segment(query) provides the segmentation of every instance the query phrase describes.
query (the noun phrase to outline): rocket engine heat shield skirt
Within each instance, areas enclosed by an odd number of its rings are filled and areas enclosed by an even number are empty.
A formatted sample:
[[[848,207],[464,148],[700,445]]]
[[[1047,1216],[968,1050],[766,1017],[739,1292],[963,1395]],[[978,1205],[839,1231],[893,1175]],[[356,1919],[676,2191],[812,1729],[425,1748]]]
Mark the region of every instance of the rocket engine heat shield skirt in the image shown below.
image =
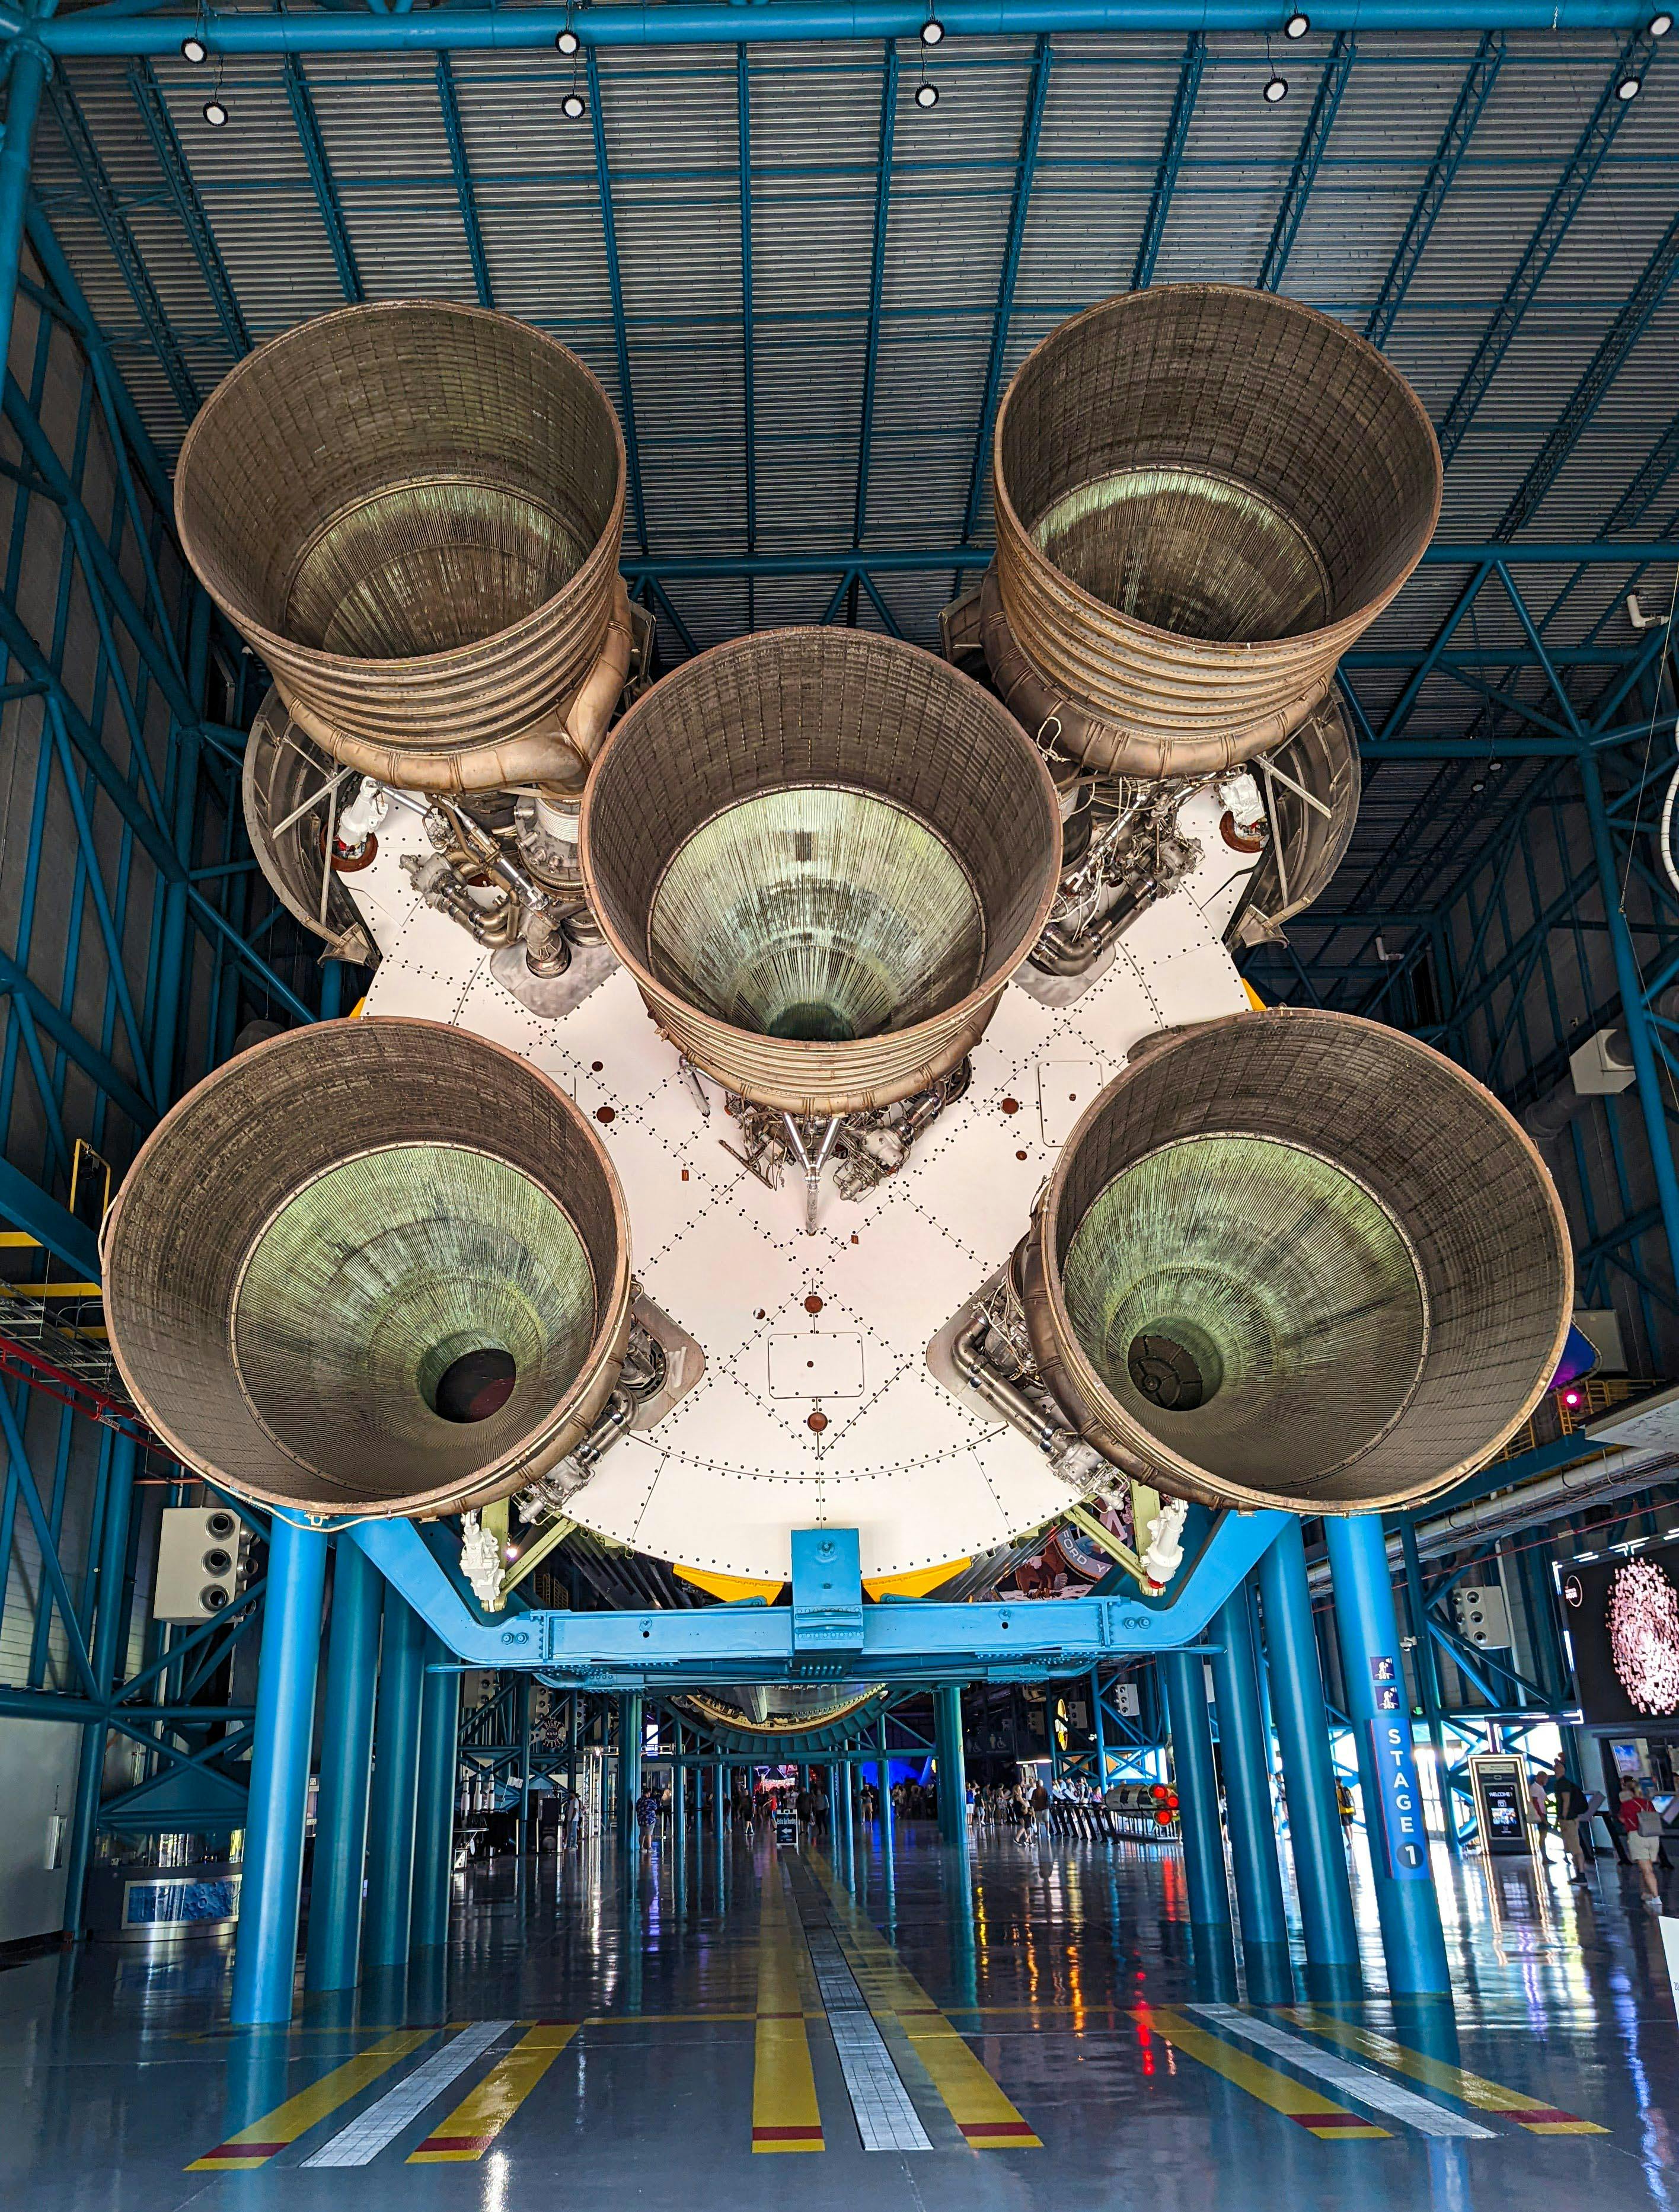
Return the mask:
[[[580,848],[591,905],[658,1023],[692,1063],[745,1099],[799,1115],[838,1115],[909,1097],[958,1066],[984,1030],[1004,987],[1039,934],[1054,896],[1061,853],[1058,800],[1043,763],[1014,721],[981,687],[915,647],[863,633],[811,629],[772,633],[714,649],[681,665],[630,711],[604,747],[584,799]]]
[[[191,1463],[251,1496],[303,1510],[416,1514],[502,1496],[573,1448],[605,1400],[622,1355],[629,1296],[627,1238],[617,1184],[597,1140],[565,1096],[523,1062],[464,1031],[429,1024],[369,1019],[288,1034],[230,1061],[174,1109],[142,1150],[111,1217],[106,1297],[114,1351],[146,1416]]]
[[[992,459],[1001,618],[987,643],[1000,683],[1025,719],[1054,717],[1060,746],[1100,770],[1157,776],[1217,771],[1282,743],[1328,693],[1338,659],[1396,594],[1427,548],[1440,507],[1442,465],[1428,416],[1408,384],[1377,350],[1330,317],[1262,292],[1220,285],[1166,285],[1106,301],[1059,326],[1016,373],[998,413]]]
[[[1219,1504],[1347,1513],[1396,1507],[1429,1497],[1492,1455],[1528,1415],[1554,1370],[1573,1298],[1569,1241],[1559,1200],[1536,1151],[1506,1110],[1454,1064],[1404,1036],[1352,1017],[1278,1011],[1237,1015],[1162,1036],[1100,1094],[1066,1145],[1023,1255],[1027,1322],[1043,1376],[1086,1437],[1117,1464],[1164,1490]]]

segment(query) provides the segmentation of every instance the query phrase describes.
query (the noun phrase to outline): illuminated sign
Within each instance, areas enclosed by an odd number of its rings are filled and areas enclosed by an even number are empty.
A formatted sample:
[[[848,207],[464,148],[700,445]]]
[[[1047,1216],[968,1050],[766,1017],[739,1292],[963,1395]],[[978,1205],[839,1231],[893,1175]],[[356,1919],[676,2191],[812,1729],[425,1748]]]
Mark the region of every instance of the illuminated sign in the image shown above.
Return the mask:
[[[1376,1776],[1381,1812],[1380,1828],[1389,1876],[1400,1881],[1427,1879],[1428,1871],[1427,1834],[1418,1778],[1414,1746],[1408,1717],[1399,1711],[1381,1711],[1367,1722],[1373,1770]]]

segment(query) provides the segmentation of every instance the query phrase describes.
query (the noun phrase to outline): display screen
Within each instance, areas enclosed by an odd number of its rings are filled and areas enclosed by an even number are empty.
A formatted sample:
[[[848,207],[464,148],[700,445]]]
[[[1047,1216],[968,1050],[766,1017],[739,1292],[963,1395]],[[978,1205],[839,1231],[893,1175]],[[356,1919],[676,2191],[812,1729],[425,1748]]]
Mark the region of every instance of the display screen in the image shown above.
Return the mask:
[[[1481,1790],[1489,1843],[1525,1844],[1525,1822],[1518,1786],[1513,1781],[1487,1779],[1482,1781]]]
[[[1627,1726],[1679,1717],[1679,1549],[1617,1558],[1563,1569],[1560,1585],[1565,1617],[1572,1640],[1583,1718],[1588,1725]]]

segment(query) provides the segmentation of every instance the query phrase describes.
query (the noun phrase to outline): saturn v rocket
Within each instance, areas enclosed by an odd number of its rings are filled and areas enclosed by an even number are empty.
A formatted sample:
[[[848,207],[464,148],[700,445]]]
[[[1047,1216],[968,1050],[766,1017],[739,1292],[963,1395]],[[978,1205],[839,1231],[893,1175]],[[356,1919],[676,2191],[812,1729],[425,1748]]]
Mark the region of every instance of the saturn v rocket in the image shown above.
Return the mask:
[[[176,478],[179,537],[197,574],[273,678],[247,751],[244,793],[254,849],[277,895],[333,955],[378,963],[359,1017],[279,1036],[218,1069],[164,1119],[137,1156],[106,1228],[106,1315],[137,1405],[183,1462],[249,1496],[312,1515],[464,1515],[509,1498],[516,1528],[567,1523],[591,1555],[642,1560],[670,1591],[770,1594],[787,1577],[793,1528],[855,1527],[870,1591],[989,1589],[1055,1527],[1153,1589],[1171,1577],[1181,1501],[1334,1514],[1417,1504],[1490,1456],[1526,1418],[1554,1371],[1572,1304],[1566,1224],[1538,1153],[1507,1112],[1460,1068],[1405,1036],[1347,1016],[1256,1007],[1233,963],[1323,887],[1358,807],[1358,757],[1334,692],[1336,662],[1411,574],[1439,515],[1439,453],[1405,381],[1362,339],[1302,305],[1234,288],[1175,285],[1104,302],[1051,334],[1020,368],[998,413],[991,466],[997,554],[978,588],[945,612],[943,658],[868,632],[800,628],[726,643],[652,680],[650,623],[618,579],[625,452],[605,393],[563,345],[498,315],[436,301],[355,307],[295,329],[241,362],[192,424]]]

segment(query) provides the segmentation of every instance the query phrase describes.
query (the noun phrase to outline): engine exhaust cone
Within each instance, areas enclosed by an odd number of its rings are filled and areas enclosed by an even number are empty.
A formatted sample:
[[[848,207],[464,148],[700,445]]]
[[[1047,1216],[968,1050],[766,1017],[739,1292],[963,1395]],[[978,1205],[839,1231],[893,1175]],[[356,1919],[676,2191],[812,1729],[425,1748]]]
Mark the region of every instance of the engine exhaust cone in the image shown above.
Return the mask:
[[[581,361],[554,340],[507,317],[445,301],[417,301],[353,307],[295,327],[251,353],[224,380],[188,428],[176,473],[176,519],[184,550],[204,587],[266,662],[292,714],[325,750],[386,782],[420,788],[484,788],[536,779],[578,783],[617,700],[630,662],[629,612],[617,573],[625,485],[624,442],[606,393]]]
[[[983,1031],[1002,989],[1040,933],[1055,890],[1061,850],[1057,794],[1035,747],[982,688],[917,648],[863,633],[812,629],[770,633],[707,651],[667,676],[623,719],[601,752],[583,802],[580,851],[589,900],[613,949],[635,975],[653,1017],[692,1063],[747,1100],[799,1115],[835,1116],[910,1097],[958,1066]]]
[[[616,1178],[598,1139],[570,1099],[521,1060],[468,1032],[424,1021],[362,1018],[282,1034],[226,1063],[174,1107],[141,1148],[108,1218],[105,1243],[106,1311],[113,1352],[146,1420],[184,1461],[241,1494],[313,1514],[428,1515],[486,1504],[518,1488],[574,1449],[603,1408],[624,1357],[630,1298],[626,1216]]]
[[[1502,1105],[1452,1062],[1398,1032],[1348,1015],[1278,1010],[1236,1015],[1167,1035],[1148,1047],[1096,1099],[1068,1142],[1022,1251],[1023,1293],[1033,1349],[1046,1380],[1086,1438],[1123,1469],[1165,1491],[1214,1504],[1348,1514],[1420,1504],[1490,1457],[1525,1419],[1551,1380],[1569,1325],[1573,1275],[1567,1229],[1555,1191],[1535,1148]]]
[[[1019,368],[998,412],[992,459],[998,551],[985,647],[1001,690],[1031,729],[1053,718],[1062,748],[1101,770],[1161,777],[1222,769],[1284,740],[1327,694],[1337,660],[1406,582],[1432,538],[1441,501],[1441,461],[1428,416],[1405,380],[1350,329],[1297,302],[1238,287],[1181,285],[1153,288],[1100,303],[1050,333]]]

